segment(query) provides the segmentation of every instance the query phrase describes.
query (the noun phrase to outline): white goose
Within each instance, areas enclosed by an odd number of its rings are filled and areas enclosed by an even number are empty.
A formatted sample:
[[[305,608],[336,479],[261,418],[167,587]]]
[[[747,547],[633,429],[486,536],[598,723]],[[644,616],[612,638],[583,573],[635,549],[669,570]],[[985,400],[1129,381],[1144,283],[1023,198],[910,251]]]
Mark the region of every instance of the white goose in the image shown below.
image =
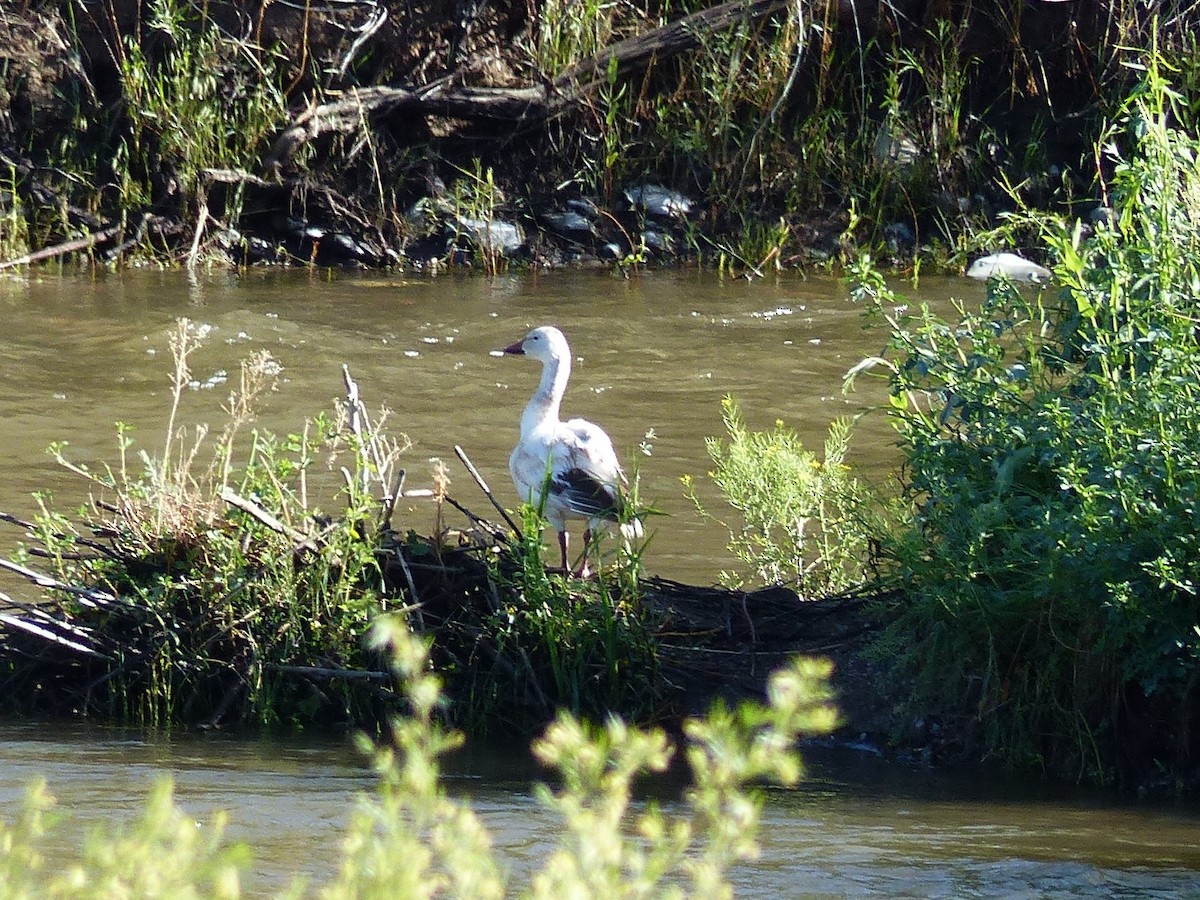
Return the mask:
[[[569,572],[567,519],[586,519],[588,524],[583,536],[585,546],[579,575],[587,575],[587,556],[593,530],[602,520],[619,521],[625,509],[619,486],[627,483],[610,438],[600,427],[579,417],[563,422],[559,417],[561,402],[570,377],[572,361],[570,349],[564,334],[552,325],[532,329],[522,340],[505,348],[503,353],[528,356],[543,364],[541,380],[522,414],[519,440],[509,459],[510,472],[521,500],[538,506],[544,487],[548,485],[542,513],[557,530],[563,570]],[[640,523],[636,519],[621,527],[627,539],[642,536]]]

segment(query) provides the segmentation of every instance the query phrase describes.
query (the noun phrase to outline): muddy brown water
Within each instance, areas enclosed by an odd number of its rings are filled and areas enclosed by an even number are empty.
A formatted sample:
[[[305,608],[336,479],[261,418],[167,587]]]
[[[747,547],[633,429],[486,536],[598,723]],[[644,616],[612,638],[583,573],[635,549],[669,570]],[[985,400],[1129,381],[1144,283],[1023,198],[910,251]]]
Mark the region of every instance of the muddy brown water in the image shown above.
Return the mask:
[[[183,275],[136,274],[101,279],[42,277],[0,280],[0,385],[0,509],[19,514],[32,511],[31,492],[52,489],[59,508],[72,509],[88,496],[83,480],[63,470],[43,452],[52,441],[68,441],[70,459],[93,467],[117,461],[115,422],[133,425],[137,447],[160,453],[170,400],[166,331],[183,315],[213,330],[191,361],[197,386],[185,395],[180,420],[222,427],[221,405],[238,376],[239,362],[255,350],[268,349],[283,367],[283,381],[258,423],[279,434],[300,431],[304,418],[329,409],[343,392],[341,365],[347,363],[369,406],[391,407],[390,430],[405,432],[415,444],[406,459],[409,487],[428,487],[434,457],[450,466],[452,496],[481,515],[493,511],[453,454],[461,444],[503,503],[515,502],[506,467],[521,411],[541,373],[532,360],[492,355],[537,324],[557,323],[571,340],[576,364],[562,413],[590,417],[606,426],[627,468],[641,471],[642,496],[668,515],[654,521],[647,567],[656,574],[705,584],[728,565],[725,531],[701,521],[682,493],[679,477],[691,473],[711,498],[704,438],[721,433],[720,398],[735,395],[751,427],[767,427],[780,418],[819,450],[830,419],[862,410],[866,394],[841,395],[841,377],[867,347],[877,352],[883,336],[865,333],[843,286],[829,279],[758,284],[694,274],[659,275],[627,281],[606,273],[555,273],[543,277],[417,279],[256,274],[187,280]],[[886,480],[893,442],[881,417],[872,417],[854,443],[855,460],[873,477]],[[397,523],[427,532],[432,526],[431,510],[419,503]]]
[[[341,390],[341,364],[348,364],[369,404],[393,408],[392,426],[410,435],[409,486],[428,485],[432,457],[447,460],[454,497],[482,514],[491,509],[453,456],[453,444],[462,444],[504,503],[514,500],[505,465],[520,412],[539,374],[529,361],[491,355],[535,324],[557,322],[572,341],[577,364],[563,413],[591,417],[607,426],[628,467],[638,466],[644,495],[669,515],[656,520],[646,566],[654,573],[706,585],[729,566],[722,529],[699,518],[679,491],[679,476],[692,474],[706,487],[704,438],[720,433],[720,397],[733,393],[754,428],[782,419],[818,448],[831,417],[855,414],[877,398],[868,390],[845,398],[840,377],[861,356],[879,351],[882,335],[864,330],[842,284],[822,279],[751,283],[688,273],[660,274],[626,281],[606,273],[556,273],[539,277],[418,279],[270,273],[202,277],[137,272],[118,277],[40,276],[0,279],[0,511],[32,516],[34,491],[53,491],[55,508],[68,511],[87,498],[87,486],[43,453],[51,441],[68,440],[71,459],[92,466],[117,463],[115,421],[134,425],[137,446],[158,453],[170,397],[166,333],[181,315],[212,327],[206,345],[192,357],[196,386],[185,395],[182,419],[220,429],[222,404],[245,356],[267,348],[282,364],[284,378],[258,423],[279,433],[299,430],[304,417],[329,409]],[[736,872],[739,895],[754,897],[1200,897],[1200,816],[1195,808],[1124,802],[1104,793],[921,770],[854,754],[813,751],[809,781],[800,790],[771,792],[765,812],[764,858]],[[249,741],[220,736],[159,736],[107,728],[0,721],[0,816],[7,818],[30,779],[45,777],[68,817],[52,844],[70,857],[85,831],[132,818],[156,778],[171,775],[185,810],[201,819],[217,808],[231,811],[231,835],[256,849],[250,893],[270,897],[298,873],[318,885],[333,874],[342,830],[355,796],[372,785],[369,770],[347,742],[328,740]],[[479,747],[449,762],[447,784],[480,811],[518,885],[537,869],[560,829],[529,790],[538,775],[520,748]],[[857,431],[852,459],[872,479],[885,485],[896,458],[888,428],[878,417],[867,417]],[[970,282],[924,280],[920,295],[934,303],[980,290]],[[403,510],[402,525],[428,531],[430,508],[414,501]],[[11,554],[20,534],[0,530],[0,553]],[[29,588],[6,579],[0,590],[29,597]]]

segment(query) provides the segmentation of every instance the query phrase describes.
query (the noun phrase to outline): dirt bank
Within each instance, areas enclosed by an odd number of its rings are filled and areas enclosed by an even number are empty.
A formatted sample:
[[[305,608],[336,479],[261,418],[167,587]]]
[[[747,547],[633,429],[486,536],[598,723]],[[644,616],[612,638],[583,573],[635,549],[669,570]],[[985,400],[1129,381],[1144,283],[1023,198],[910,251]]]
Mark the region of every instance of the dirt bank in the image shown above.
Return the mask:
[[[1189,32],[1189,8],[1167,2],[1117,15],[1098,4],[908,1],[885,4],[748,0],[718,4],[623,3],[581,19],[574,5],[548,1],[294,4],[117,0],[98,5],[24,1],[0,10],[0,264],[80,254],[94,260],[440,267],[465,263],[488,271],[507,265],[719,263],[753,274],[768,266],[826,262],[855,242],[886,247],[899,261],[989,228],[1016,201],[1079,209],[1096,205],[1091,144],[1107,100],[1123,87],[1120,46],[1136,48],[1155,29],[1162,48]],[[1178,14],[1151,29],[1151,15],[1176,7]]]

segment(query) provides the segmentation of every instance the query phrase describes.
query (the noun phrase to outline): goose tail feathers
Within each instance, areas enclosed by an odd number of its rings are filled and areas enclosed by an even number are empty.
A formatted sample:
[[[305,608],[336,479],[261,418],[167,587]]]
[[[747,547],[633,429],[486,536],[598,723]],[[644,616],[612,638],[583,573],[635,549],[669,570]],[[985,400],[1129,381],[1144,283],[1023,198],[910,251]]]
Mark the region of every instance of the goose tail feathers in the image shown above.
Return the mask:
[[[623,523],[619,526],[621,534],[625,540],[630,541],[642,539],[645,533],[640,518],[632,518],[630,521]]]

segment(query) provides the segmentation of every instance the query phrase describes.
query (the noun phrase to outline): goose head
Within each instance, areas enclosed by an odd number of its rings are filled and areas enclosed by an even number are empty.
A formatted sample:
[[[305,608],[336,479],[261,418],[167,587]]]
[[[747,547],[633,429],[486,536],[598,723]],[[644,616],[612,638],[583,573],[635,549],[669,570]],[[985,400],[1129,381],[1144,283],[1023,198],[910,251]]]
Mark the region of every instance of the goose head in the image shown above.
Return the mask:
[[[522,340],[504,348],[504,354],[525,355],[545,363],[555,360],[569,359],[570,352],[566,338],[558,328],[551,326],[544,326],[532,329]]]

